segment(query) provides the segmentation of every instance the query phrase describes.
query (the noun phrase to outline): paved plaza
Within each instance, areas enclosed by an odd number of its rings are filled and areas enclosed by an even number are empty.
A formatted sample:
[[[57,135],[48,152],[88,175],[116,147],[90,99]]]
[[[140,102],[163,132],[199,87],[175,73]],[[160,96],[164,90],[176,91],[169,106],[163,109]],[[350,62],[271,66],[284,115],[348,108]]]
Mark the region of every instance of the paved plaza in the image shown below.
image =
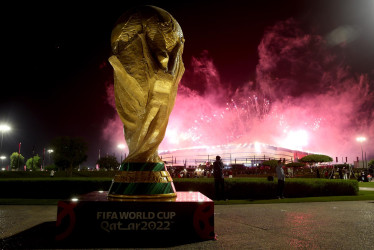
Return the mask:
[[[341,202],[288,203],[270,204],[222,205],[215,205],[215,229],[218,240],[171,246],[172,249],[374,249],[374,201],[347,201]],[[47,238],[51,236],[48,228],[53,228],[56,218],[57,206],[41,206],[1,205],[0,210],[0,223],[1,243],[0,248],[8,249],[21,248],[30,248],[25,239],[32,240],[31,248],[37,247],[40,241],[40,247],[45,248]],[[123,247],[126,248],[125,240]]]

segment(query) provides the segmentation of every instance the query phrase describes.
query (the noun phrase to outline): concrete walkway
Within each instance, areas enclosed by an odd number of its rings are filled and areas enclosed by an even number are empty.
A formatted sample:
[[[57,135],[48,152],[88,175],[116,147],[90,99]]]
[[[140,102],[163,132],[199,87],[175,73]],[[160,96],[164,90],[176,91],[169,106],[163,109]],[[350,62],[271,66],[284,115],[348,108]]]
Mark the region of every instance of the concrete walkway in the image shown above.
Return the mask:
[[[175,246],[170,249],[306,249],[374,249],[374,201],[349,201],[345,202],[286,203],[272,204],[221,205],[215,205],[215,230],[217,234],[217,241],[207,241]],[[0,249],[29,248],[27,245],[22,245],[22,237],[17,233],[29,231],[44,222],[49,222],[49,227],[53,227],[57,211],[56,206],[9,206],[1,205],[0,210]],[[35,231],[33,240],[42,242],[44,235]],[[124,248],[127,245],[124,240]]]

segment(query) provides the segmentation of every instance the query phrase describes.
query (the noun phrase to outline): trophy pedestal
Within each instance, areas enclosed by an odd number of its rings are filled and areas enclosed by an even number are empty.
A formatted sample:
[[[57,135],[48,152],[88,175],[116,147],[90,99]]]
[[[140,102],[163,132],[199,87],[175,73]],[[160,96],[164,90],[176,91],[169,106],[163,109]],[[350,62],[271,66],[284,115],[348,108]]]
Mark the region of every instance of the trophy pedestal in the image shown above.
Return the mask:
[[[176,198],[176,191],[171,177],[164,164],[160,162],[156,163],[144,162],[146,163],[126,163],[122,163],[120,169],[121,171],[115,175],[107,195],[111,198],[120,199],[130,199],[134,198],[139,199],[149,198],[153,199],[162,198]]]
[[[59,246],[82,247],[162,247],[173,245],[215,239],[214,226],[214,202],[199,192],[177,192],[177,197],[157,199],[114,199],[108,196],[108,192],[97,191],[89,193],[79,197],[75,200],[59,200],[56,228],[56,241]]]

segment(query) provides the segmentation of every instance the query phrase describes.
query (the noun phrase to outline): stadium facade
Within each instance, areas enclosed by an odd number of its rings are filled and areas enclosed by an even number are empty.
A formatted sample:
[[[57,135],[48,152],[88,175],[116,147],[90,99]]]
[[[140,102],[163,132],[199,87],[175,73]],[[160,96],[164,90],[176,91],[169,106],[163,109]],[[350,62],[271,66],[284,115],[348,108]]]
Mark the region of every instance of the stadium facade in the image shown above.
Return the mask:
[[[171,166],[175,165],[189,167],[196,167],[200,165],[205,165],[214,162],[217,155],[221,156],[222,160],[225,165],[242,164],[248,167],[253,167],[257,166],[266,160],[281,159],[285,159],[286,163],[291,162],[296,162],[301,158],[309,154],[308,152],[307,152],[279,147],[256,142],[254,143],[232,144],[213,146],[200,146],[170,150],[160,150],[159,153],[160,156],[167,166]]]

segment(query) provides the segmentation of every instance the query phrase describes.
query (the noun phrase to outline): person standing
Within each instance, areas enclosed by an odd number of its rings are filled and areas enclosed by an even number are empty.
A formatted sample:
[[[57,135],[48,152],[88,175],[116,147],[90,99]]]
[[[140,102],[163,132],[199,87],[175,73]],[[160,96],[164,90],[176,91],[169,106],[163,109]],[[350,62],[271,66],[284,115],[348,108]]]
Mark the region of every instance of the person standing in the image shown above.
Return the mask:
[[[339,169],[338,167],[339,178],[342,179],[343,179],[343,171],[341,167]]]
[[[278,199],[282,199],[286,198],[284,196],[285,176],[283,168],[284,162],[284,161],[278,160],[278,163],[276,167],[276,171],[278,180],[277,191],[277,197]]]
[[[317,178],[320,178],[320,173],[318,167],[316,169],[316,174]]]
[[[215,183],[215,197],[217,200],[221,200],[224,199],[224,179],[223,170],[224,166],[220,156],[216,156],[216,160],[213,164],[213,168],[214,172],[213,172]]]
[[[346,181],[348,178],[348,172],[346,168],[344,166],[343,169],[343,177]]]

